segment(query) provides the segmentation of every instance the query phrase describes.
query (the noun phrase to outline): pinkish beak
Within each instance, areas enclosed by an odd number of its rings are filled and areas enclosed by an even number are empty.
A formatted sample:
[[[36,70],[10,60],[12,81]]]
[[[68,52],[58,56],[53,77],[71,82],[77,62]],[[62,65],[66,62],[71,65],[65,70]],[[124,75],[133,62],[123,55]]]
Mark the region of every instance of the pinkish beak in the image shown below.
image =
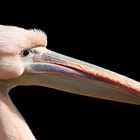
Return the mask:
[[[69,92],[87,96],[104,99],[116,101],[125,103],[136,104],[140,105],[140,83],[124,76],[108,70],[99,67],[82,61],[65,56],[51,51],[47,49],[44,49],[44,50],[39,56],[36,62],[27,65],[26,70],[27,72],[24,77],[24,82],[26,78],[28,84],[32,85],[36,85],[48,87]]]

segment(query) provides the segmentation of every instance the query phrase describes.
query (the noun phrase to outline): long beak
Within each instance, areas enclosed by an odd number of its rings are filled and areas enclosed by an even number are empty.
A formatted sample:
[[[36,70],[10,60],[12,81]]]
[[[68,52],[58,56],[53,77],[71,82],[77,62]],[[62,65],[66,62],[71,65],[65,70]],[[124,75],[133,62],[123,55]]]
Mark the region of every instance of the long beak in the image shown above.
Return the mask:
[[[110,100],[121,102],[125,103],[138,104],[140,105],[140,83],[131,79],[116,73],[85,62],[68,57],[51,51],[47,49],[42,49],[41,53],[37,56],[35,62],[27,66],[26,70],[28,73],[28,81],[29,81],[31,85],[37,85],[49,87],[69,92],[87,96],[93,97]],[[32,75],[30,79],[29,75]]]

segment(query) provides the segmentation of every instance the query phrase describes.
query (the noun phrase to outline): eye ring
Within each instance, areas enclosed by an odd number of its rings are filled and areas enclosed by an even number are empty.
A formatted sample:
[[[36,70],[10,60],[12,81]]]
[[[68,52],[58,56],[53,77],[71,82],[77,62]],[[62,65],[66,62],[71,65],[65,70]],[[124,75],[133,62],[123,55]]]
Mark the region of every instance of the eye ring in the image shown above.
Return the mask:
[[[32,53],[31,50],[25,50],[21,52],[22,57],[27,57]]]

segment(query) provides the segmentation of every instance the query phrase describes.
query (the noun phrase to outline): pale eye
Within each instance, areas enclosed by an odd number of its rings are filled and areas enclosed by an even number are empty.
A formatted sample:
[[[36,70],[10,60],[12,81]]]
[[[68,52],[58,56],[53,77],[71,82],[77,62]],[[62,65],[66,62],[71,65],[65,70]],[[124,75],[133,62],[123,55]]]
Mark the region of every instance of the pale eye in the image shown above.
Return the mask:
[[[32,53],[31,50],[25,50],[23,51],[22,52],[22,57],[26,57],[30,55]]]

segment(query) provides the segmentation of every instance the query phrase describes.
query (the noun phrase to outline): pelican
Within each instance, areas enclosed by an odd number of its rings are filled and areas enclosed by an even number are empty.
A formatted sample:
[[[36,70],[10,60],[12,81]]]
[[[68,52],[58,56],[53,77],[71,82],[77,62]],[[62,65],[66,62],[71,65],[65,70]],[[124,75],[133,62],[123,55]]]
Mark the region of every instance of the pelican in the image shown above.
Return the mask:
[[[92,97],[132,104],[140,105],[140,83],[134,80],[127,77],[111,71],[76,59],[54,52],[46,48],[47,44],[47,37],[44,31],[35,29],[31,29],[27,30],[19,27],[13,26],[0,25],[0,140],[35,140],[35,138],[23,117],[21,115],[12,102],[8,94],[11,89],[19,85],[32,85],[48,87],[77,94]]]

